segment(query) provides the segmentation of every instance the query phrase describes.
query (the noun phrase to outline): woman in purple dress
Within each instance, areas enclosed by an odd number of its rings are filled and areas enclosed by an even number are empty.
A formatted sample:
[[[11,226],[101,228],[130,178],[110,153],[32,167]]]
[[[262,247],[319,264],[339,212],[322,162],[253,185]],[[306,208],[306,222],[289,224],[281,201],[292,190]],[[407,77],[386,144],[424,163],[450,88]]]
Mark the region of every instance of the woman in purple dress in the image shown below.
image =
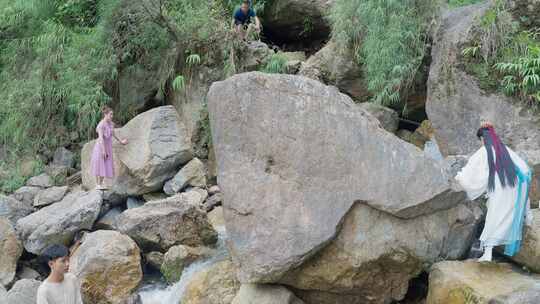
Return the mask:
[[[127,139],[120,139],[114,134],[113,112],[111,108],[105,106],[102,110],[103,119],[99,123],[96,128],[98,135],[92,154],[91,161],[91,172],[96,178],[96,190],[102,190],[106,189],[104,183],[104,178],[114,178],[114,164],[113,160],[112,137],[116,138],[121,144],[125,145],[128,143]]]

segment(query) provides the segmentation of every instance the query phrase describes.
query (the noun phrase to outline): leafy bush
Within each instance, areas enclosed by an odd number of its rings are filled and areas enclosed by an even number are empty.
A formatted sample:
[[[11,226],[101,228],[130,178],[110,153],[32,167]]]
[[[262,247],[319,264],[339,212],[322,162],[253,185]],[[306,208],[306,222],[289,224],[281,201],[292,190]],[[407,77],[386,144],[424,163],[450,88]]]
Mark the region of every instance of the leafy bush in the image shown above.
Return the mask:
[[[512,35],[518,30],[518,24],[513,19],[512,15],[506,9],[506,3],[501,0],[496,0],[495,5],[484,14],[480,20],[480,22],[476,35],[479,40],[480,53],[484,60],[488,61],[498,56],[500,50],[510,44]]]
[[[66,25],[71,26],[80,26],[85,27],[94,26],[98,20],[98,0],[59,0],[55,2],[56,6],[56,10],[55,17],[58,21]]]
[[[358,63],[362,65],[366,79],[368,89],[372,95],[374,102],[385,105],[396,104],[406,99],[426,51],[427,28],[433,17],[437,1],[429,0],[418,1],[406,0],[337,0],[331,14],[333,36],[345,47],[352,47],[355,51]]]
[[[27,148],[42,150],[66,141],[71,131],[79,132],[86,137],[93,135],[90,131],[97,121],[100,105],[110,100],[102,88],[102,81],[114,75],[114,51],[104,43],[105,39],[100,32],[100,27],[74,30],[57,21],[58,6],[56,1],[28,0],[18,0],[1,7],[3,13],[0,19],[0,28],[6,29],[0,42],[0,98],[4,105],[0,110],[0,143],[15,150]]]
[[[540,102],[540,32],[536,31],[519,30],[518,23],[513,20],[503,1],[497,1],[493,8],[489,9],[479,21],[479,25],[474,32],[474,38],[470,46],[464,48],[462,54],[468,63],[465,67],[467,71],[478,78],[482,88],[502,91],[508,95],[514,95],[527,102]]]
[[[501,81],[502,88],[505,93],[509,95],[517,95],[523,101],[540,103],[540,42],[532,45],[527,46],[524,54],[518,56],[509,62],[499,62],[494,65],[494,68],[502,74],[503,78]]]
[[[69,144],[76,132],[81,141],[95,136],[94,128],[100,117],[99,110],[103,104],[113,105],[122,121],[126,121],[136,114],[118,103],[118,97],[115,93],[119,71],[139,66],[156,71],[160,78],[163,91],[170,91],[181,84],[173,79],[179,74],[189,76],[179,72],[185,65],[192,69],[206,60],[205,55],[214,49],[219,42],[223,44],[226,28],[223,10],[216,1],[173,0],[0,0],[0,99],[3,105],[0,109],[0,143],[13,151],[25,150],[29,153],[52,150],[57,146]]]
[[[23,186],[29,177],[38,175],[42,172],[44,167],[42,162],[38,159],[34,160],[27,160],[24,165],[28,167],[23,170],[23,163],[18,155],[11,154],[4,160],[0,160],[0,193],[11,193]]]
[[[267,63],[263,68],[262,71],[268,73],[272,73],[281,74],[286,73],[287,69],[286,65],[287,61],[287,58],[281,54],[277,53],[272,55]]]

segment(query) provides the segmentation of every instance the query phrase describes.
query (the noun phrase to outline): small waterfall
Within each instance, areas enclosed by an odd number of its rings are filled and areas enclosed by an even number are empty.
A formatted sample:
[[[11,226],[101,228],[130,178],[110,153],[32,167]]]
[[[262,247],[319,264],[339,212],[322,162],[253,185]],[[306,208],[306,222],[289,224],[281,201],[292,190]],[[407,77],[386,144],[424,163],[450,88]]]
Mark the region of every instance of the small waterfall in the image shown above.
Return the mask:
[[[186,287],[191,280],[193,275],[226,257],[228,255],[225,244],[226,236],[226,232],[225,227],[217,227],[217,231],[219,236],[217,246],[217,251],[215,255],[207,259],[198,261],[193,263],[184,269],[180,280],[173,285],[169,286],[162,282],[149,284],[142,286],[139,290],[140,299],[142,300],[142,304],[179,304]]]

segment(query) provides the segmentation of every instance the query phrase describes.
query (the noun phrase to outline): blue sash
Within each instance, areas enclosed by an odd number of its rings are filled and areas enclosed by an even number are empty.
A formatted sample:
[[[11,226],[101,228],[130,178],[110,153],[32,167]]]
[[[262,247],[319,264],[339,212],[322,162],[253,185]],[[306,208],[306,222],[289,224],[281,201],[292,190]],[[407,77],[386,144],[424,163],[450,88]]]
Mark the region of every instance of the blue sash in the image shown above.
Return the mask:
[[[531,170],[526,176],[516,165],[516,171],[518,179],[518,194],[517,199],[515,203],[515,209],[509,238],[510,242],[505,247],[504,254],[510,256],[514,256],[520,249],[522,236],[523,224],[525,216],[526,206],[528,200],[529,190],[531,179]],[[524,182],[526,189],[524,201],[522,200],[523,184]]]

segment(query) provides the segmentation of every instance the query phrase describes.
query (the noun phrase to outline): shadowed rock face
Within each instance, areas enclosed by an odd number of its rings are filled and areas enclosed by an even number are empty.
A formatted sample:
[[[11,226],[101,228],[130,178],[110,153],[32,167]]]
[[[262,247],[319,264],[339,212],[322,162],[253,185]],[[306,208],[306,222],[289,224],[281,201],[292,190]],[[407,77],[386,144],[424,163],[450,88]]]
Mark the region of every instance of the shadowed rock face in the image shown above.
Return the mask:
[[[324,39],[328,37],[330,33],[330,27],[328,22],[325,17],[329,12],[335,0],[275,0],[265,7],[263,17],[263,24],[265,31],[269,31],[271,35],[281,41],[298,41],[299,39],[310,40]]]
[[[454,190],[450,182],[451,177],[444,168],[425,156],[420,150],[385,131],[374,117],[336,89],[307,78],[288,75],[267,75],[259,73],[247,73],[232,77],[225,81],[214,83],[208,95],[209,110],[219,174],[218,181],[224,193],[224,213],[233,260],[239,269],[239,279],[243,282],[276,282],[290,269],[297,267],[323,247],[335,236],[345,215],[355,202],[363,202],[378,210],[400,218],[413,218],[454,206],[464,200],[464,193]]]

